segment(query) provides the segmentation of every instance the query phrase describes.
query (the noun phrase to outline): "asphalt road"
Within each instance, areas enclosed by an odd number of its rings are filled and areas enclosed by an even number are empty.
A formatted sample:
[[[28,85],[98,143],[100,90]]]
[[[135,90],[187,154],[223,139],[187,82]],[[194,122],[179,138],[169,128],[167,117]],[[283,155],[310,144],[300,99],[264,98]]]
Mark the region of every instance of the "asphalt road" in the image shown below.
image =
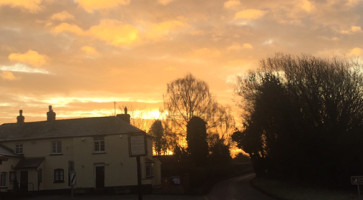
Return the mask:
[[[232,178],[221,182],[216,184],[212,189],[210,193],[206,196],[205,197],[206,200],[274,200],[274,198],[268,196],[262,193],[251,186],[249,182],[251,180],[255,177],[255,173],[250,173],[252,174],[247,174],[243,176]]]
[[[208,195],[202,196],[171,195],[144,195],[142,200],[275,200],[255,189],[250,185],[249,181],[255,177],[255,173],[251,173],[243,176],[232,178],[221,182],[216,184],[212,189]],[[96,200],[100,199],[105,200],[138,200],[137,195],[77,195],[72,199],[77,200]],[[25,198],[20,198],[18,199],[31,200],[65,200],[71,199],[69,195],[41,195]]]

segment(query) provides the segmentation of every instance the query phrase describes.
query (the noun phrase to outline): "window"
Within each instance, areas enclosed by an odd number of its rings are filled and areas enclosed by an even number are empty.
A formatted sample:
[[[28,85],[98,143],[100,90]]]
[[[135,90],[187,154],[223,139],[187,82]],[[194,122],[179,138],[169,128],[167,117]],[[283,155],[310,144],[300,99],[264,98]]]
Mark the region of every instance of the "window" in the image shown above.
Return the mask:
[[[105,152],[105,145],[104,138],[95,138],[94,141],[94,152],[97,153],[101,153]]]
[[[146,178],[150,178],[153,177],[153,163],[151,162],[147,162],[146,165]]]
[[[13,172],[9,172],[9,182],[13,183],[16,182],[16,172],[12,171]]]
[[[61,154],[62,152],[62,150],[61,141],[52,141],[52,148],[51,153],[54,154]]]
[[[64,170],[62,169],[55,169],[54,172],[54,183],[60,183],[64,182]]]
[[[16,154],[23,154],[23,144],[16,144],[15,151]]]
[[[1,172],[0,177],[0,187],[6,187],[6,182],[7,176],[6,178],[7,174],[6,172]]]

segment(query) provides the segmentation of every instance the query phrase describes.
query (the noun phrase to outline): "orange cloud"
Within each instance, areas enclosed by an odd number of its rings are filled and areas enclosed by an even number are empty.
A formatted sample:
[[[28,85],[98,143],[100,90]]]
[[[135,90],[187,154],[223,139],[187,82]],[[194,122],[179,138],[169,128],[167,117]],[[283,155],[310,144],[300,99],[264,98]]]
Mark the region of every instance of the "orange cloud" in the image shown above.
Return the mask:
[[[346,4],[347,5],[351,7],[355,6],[362,0],[348,0]]]
[[[75,17],[66,11],[61,11],[63,12],[56,13],[51,16],[51,20],[63,21],[71,19],[75,19],[73,18]]]
[[[248,43],[244,43],[243,46],[243,48],[247,49],[251,49],[254,47],[252,45]]]
[[[166,5],[167,5],[173,1],[175,0],[158,0],[159,3],[165,6]]]
[[[351,49],[347,55],[347,56],[352,57],[357,57],[363,55],[363,49],[357,47],[352,49]]]
[[[344,34],[348,34],[361,33],[362,31],[361,27],[359,26],[351,26],[350,29],[341,30],[340,33]]]
[[[307,12],[311,12],[314,8],[315,10],[315,6],[308,0],[302,0],[300,3],[301,9],[302,9]]]
[[[238,0],[229,0],[225,2],[224,5],[225,8],[234,8],[240,5],[240,1]]]
[[[57,34],[61,33],[66,32],[72,33],[78,35],[84,35],[84,31],[79,27],[76,25],[65,23],[61,23],[61,24],[53,28],[52,31],[53,33]]]
[[[117,46],[130,45],[137,41],[139,38],[139,30],[135,27],[131,25],[125,24],[121,22],[114,20],[102,20],[100,24],[95,26],[91,27],[88,32],[89,35],[95,38],[103,41],[114,46]]]
[[[120,5],[128,5],[130,2],[130,0],[108,0],[104,1],[96,0],[75,0],[79,5],[81,7],[88,12],[92,12],[95,10],[105,10],[116,7]]]
[[[352,32],[362,32],[362,30],[360,26],[352,26],[351,29]]]
[[[1,73],[1,78],[5,80],[11,80],[9,81],[16,80],[17,79],[12,72],[6,71],[5,71]]]
[[[66,23],[62,23],[52,29],[53,33],[57,34],[65,32],[72,33],[81,36],[88,36],[105,42],[111,45],[116,46],[121,46],[133,44],[135,42],[139,39],[139,30],[135,27],[131,25],[125,24],[119,21],[115,20],[106,19],[101,21],[100,24],[93,26],[88,30],[82,30],[79,26],[71,24]]]
[[[37,11],[41,10],[41,6],[42,0],[1,0],[0,2],[0,6],[4,6],[17,7],[25,9],[33,13],[37,12]]]
[[[48,59],[49,58],[45,55],[39,54],[37,51],[29,50],[25,53],[13,53],[8,56],[8,59],[12,61],[24,63],[29,64],[36,67],[40,67],[46,64]]]
[[[241,49],[241,46],[238,44],[234,44],[230,46],[227,48],[227,50],[232,51],[237,51]]]
[[[179,30],[187,26],[188,25],[183,22],[178,20],[171,20],[160,23],[151,25],[151,28],[147,30],[146,35],[147,33],[147,37],[153,39],[157,39],[162,38],[170,34],[171,32]]]
[[[97,55],[98,53],[96,49],[90,46],[83,46],[81,49],[82,51],[90,55]]]
[[[251,20],[255,20],[260,18],[264,16],[265,15],[265,11],[257,9],[248,9],[240,11],[235,14],[235,19],[240,19]]]
[[[208,58],[217,58],[221,56],[222,55],[220,51],[218,49],[212,48],[199,48],[201,49],[196,49],[192,51],[192,57],[197,59],[198,60]]]

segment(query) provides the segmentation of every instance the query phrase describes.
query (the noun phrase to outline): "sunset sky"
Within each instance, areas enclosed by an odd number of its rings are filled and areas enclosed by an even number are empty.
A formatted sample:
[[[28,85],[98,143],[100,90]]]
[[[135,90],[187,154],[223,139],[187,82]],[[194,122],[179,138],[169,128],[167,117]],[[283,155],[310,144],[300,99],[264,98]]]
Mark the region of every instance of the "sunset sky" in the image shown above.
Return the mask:
[[[323,57],[341,56],[348,58],[358,58],[363,55],[363,1],[359,0],[289,0],[262,0],[256,1],[244,0],[8,0],[0,0],[0,123],[16,122],[19,109],[23,109],[26,122],[45,120],[49,105],[53,105],[58,119],[63,118],[109,116],[114,114],[114,102],[116,102],[117,113],[121,113],[120,109],[127,105],[133,117],[160,118],[158,111],[162,106],[167,83],[190,73],[209,84],[211,92],[221,104],[234,107],[233,81],[236,76],[258,67],[259,60],[273,55],[277,52],[296,54],[305,54]]]

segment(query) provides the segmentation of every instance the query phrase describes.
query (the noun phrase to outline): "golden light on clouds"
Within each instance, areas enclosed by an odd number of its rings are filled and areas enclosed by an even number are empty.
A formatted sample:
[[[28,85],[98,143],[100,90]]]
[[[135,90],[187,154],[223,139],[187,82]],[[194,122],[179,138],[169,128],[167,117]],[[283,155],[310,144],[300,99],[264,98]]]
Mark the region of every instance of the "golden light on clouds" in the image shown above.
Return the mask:
[[[136,42],[139,38],[139,30],[135,27],[131,25],[120,22],[121,21],[112,20],[106,19],[108,20],[102,20],[99,25],[93,26],[89,29],[88,34],[93,37],[97,39],[101,40],[111,45],[116,46],[130,45]]]
[[[46,64],[48,59],[46,55],[40,54],[36,51],[32,50],[29,50],[25,53],[11,53],[8,57],[9,60],[11,61],[18,62],[31,65],[36,67],[40,67]]]
[[[43,120],[48,104],[53,104],[58,116],[69,118],[113,115],[113,101],[122,102],[122,106],[128,106],[130,111],[135,111],[132,117],[151,118],[159,118],[158,110],[163,108],[163,98],[168,83],[189,73],[208,83],[212,93],[221,104],[237,109],[235,105],[232,80],[235,76],[257,68],[260,60],[279,52],[327,57],[340,56],[351,58],[363,56],[363,30],[363,0],[335,0],[331,1],[303,0],[286,1],[282,0],[263,1],[235,0],[210,1],[200,0],[187,1],[181,0],[60,0],[0,0],[0,94],[1,110],[0,123],[14,121],[19,109],[26,110],[26,121]],[[141,114],[143,110],[149,114]]]
[[[151,39],[159,39],[163,38],[167,36],[171,33],[187,27],[187,24],[179,20],[168,20],[170,21],[165,21],[160,23],[154,24],[149,25],[149,29],[147,29],[147,37]]]
[[[84,35],[84,31],[79,27],[76,25],[66,23],[62,23],[58,25],[52,29],[52,32],[56,34],[62,33],[66,32],[71,33],[78,35]]]
[[[165,6],[174,1],[175,0],[157,0],[159,3]]]
[[[355,6],[362,1],[360,0],[347,0],[346,4],[349,6]]]
[[[352,49],[348,52],[347,56],[351,57],[355,57],[362,56],[363,54],[363,49],[357,47]]]
[[[235,14],[235,19],[240,19],[251,20],[255,20],[260,18],[264,16],[266,12],[264,10],[254,9],[248,9],[240,11]]]
[[[232,8],[236,7],[240,5],[240,1],[238,0],[229,0],[225,2],[224,3],[224,7],[227,8]]]
[[[51,20],[64,21],[74,19],[74,16],[70,14],[70,13],[66,11],[61,11],[63,12],[56,13],[51,16]]]
[[[97,55],[98,53],[96,49],[90,46],[82,46],[81,49],[82,51],[90,55]]]
[[[40,11],[42,7],[41,8],[41,4],[43,0],[1,0],[0,2],[0,6],[4,6],[2,5],[13,7],[25,9],[29,11],[34,13]]]
[[[104,1],[96,0],[75,0],[79,5],[81,7],[84,9],[88,12],[92,12],[96,10],[110,9],[116,7],[120,5],[128,5],[130,2],[130,0],[108,0]]]
[[[362,30],[360,26],[351,26],[352,33],[353,32],[362,32]]]
[[[221,56],[221,51],[217,49],[211,48],[199,48],[201,49],[196,49],[191,53],[191,57],[198,60],[205,60],[203,59],[207,58],[207,60],[212,59],[210,58],[215,59]]]
[[[244,43],[243,46],[243,48],[248,49],[253,49],[253,46],[252,45],[248,43]]]
[[[8,81],[16,80],[16,78],[13,73],[8,71],[3,71],[5,72],[1,72],[1,78],[5,80],[10,80]]]
[[[313,11],[315,8],[315,6],[308,0],[302,0],[300,4],[301,4],[301,7],[304,11],[309,12]]]
[[[360,26],[353,25],[353,26],[348,27],[340,31],[341,34],[350,35],[348,34],[353,34],[362,33],[362,30]]]

